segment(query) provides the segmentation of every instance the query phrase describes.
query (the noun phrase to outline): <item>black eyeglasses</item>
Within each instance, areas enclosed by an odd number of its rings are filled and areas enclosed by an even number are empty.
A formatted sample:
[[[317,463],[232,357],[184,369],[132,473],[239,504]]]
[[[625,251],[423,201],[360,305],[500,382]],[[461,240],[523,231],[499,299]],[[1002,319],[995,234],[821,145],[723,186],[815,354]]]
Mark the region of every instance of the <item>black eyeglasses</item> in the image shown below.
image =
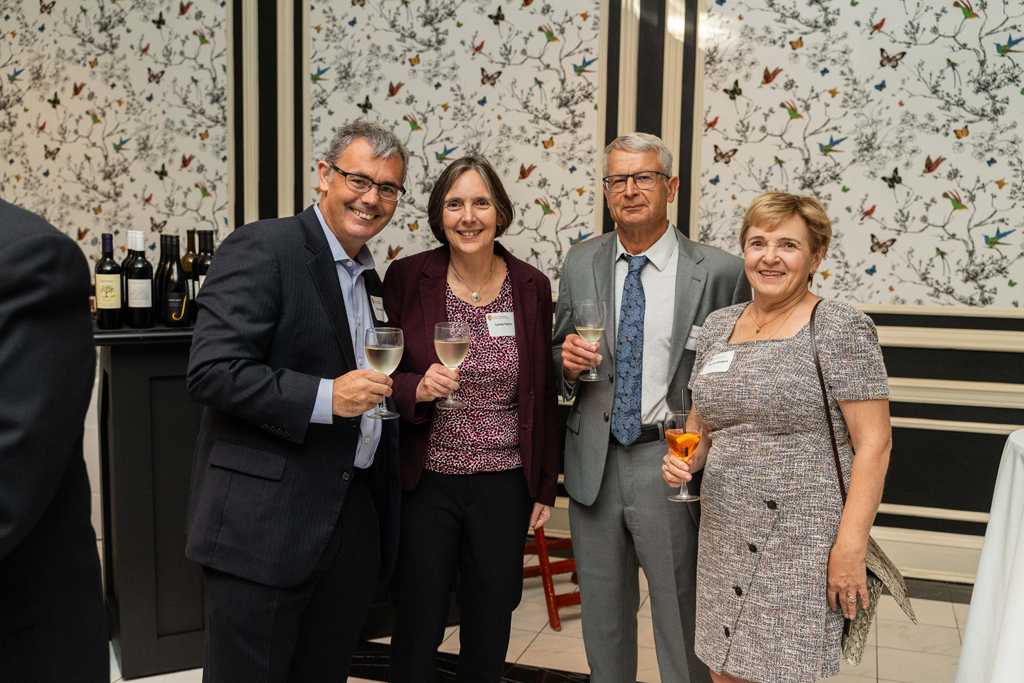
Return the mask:
[[[389,202],[397,202],[406,191],[404,187],[396,186],[389,184],[383,184],[372,181],[371,179],[361,175],[345,172],[332,163],[330,165],[332,169],[343,176],[346,186],[353,191],[360,193],[366,193],[375,185],[377,189],[378,196],[381,200]]]
[[[628,179],[632,178],[635,185],[638,189],[645,190],[652,189],[658,183],[658,176],[662,176],[667,179],[671,177],[661,172],[649,171],[645,171],[627,175],[613,175],[602,178],[604,186],[610,193],[620,193],[625,191]]]

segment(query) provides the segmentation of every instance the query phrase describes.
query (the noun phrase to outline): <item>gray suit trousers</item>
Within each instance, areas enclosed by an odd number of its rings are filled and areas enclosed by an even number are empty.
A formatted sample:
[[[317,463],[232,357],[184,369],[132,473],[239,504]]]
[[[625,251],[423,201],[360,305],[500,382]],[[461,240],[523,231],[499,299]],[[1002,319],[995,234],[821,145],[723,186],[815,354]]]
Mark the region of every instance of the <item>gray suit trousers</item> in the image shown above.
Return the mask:
[[[635,683],[637,671],[637,615],[640,603],[639,570],[642,566],[649,589],[658,664],[663,683],[711,683],[708,669],[693,653],[698,528],[687,507],[698,503],[674,503],[667,499],[675,491],[661,480],[661,459],[668,450],[664,440],[626,448],[616,444],[609,446],[600,491],[594,504],[587,506],[570,499],[569,514],[582,603],[582,628],[592,683]]]

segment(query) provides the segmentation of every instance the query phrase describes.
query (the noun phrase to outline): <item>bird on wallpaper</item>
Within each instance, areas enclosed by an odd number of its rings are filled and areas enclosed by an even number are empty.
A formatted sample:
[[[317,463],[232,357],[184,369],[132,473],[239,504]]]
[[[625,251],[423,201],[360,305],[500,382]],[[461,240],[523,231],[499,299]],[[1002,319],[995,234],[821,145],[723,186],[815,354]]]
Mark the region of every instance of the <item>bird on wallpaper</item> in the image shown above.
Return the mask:
[[[165,164],[162,164],[160,170],[154,172],[162,182],[168,175],[168,171],[166,169]]]
[[[581,65],[573,65],[574,72],[578,75],[582,75],[585,73],[592,73],[586,68],[595,62],[599,59],[596,58],[589,60],[584,57]]]
[[[521,8],[519,9],[523,9],[528,7],[532,5],[535,0],[523,0],[523,3]]]
[[[187,168],[191,164],[195,157],[195,155],[189,155],[187,156],[183,154],[182,159],[181,169]]]
[[[396,84],[389,81],[388,92],[388,98],[391,98],[397,95],[398,93],[404,85],[403,81]]]
[[[959,74],[956,68],[959,64],[950,60],[948,57],[946,60],[947,65],[951,70],[953,74],[953,84],[955,88],[958,79],[959,80],[962,88],[962,79]]]
[[[735,102],[738,96],[742,95],[742,90],[738,84],[738,80],[734,80],[732,88],[723,90],[729,97],[729,99]]]
[[[371,109],[373,108],[368,96],[367,94],[364,102],[356,106],[362,111],[364,115]]]
[[[141,49],[141,54],[145,56],[148,52],[150,48],[151,44],[147,43],[145,47]]]
[[[581,242],[593,235],[593,233],[582,233],[582,230],[579,230],[576,238],[569,236],[570,245],[572,246]]]
[[[77,96],[81,94],[86,85],[84,82],[80,84],[76,83],[73,83],[73,96]]]
[[[186,3],[184,2],[179,2],[179,17],[184,16],[194,4],[192,0],[188,0],[190,1]]]
[[[870,217],[874,214],[877,205],[872,205],[868,210],[864,211],[860,219],[862,221]]]
[[[24,68],[22,69],[14,69],[13,73],[7,75],[8,83],[14,83],[19,81],[18,76],[24,72]]]
[[[331,67],[317,67],[317,71],[315,74],[311,74],[311,82],[315,84],[322,80],[327,80],[323,76]]]
[[[98,124],[102,122],[97,113],[95,109],[88,109],[86,112],[91,118],[93,124]]]
[[[411,127],[411,132],[417,131],[422,129],[418,123],[414,115],[410,113],[403,116],[403,120],[407,121]]]
[[[536,168],[536,164],[532,164],[528,167],[522,164],[521,164],[519,172],[519,176],[516,182],[527,179],[530,175]]]
[[[200,46],[208,44],[210,42],[206,36],[203,29],[197,29],[192,32],[199,40]]]
[[[872,26],[872,31],[868,34],[871,35],[876,32],[880,31],[883,27],[885,23],[886,19],[884,18],[879,22]]]
[[[481,41],[481,43],[473,48],[472,56],[473,55],[474,56],[482,51],[485,43],[485,41]]]
[[[830,141],[826,144],[819,143],[819,149],[824,156],[834,152],[838,154],[843,152],[834,148],[847,139],[847,137],[844,137],[836,141],[832,135],[830,136]]]
[[[986,235],[983,236],[986,244],[988,247],[993,248],[998,245],[1009,246],[1007,243],[999,241],[1016,231],[1012,229],[1002,233],[997,227],[995,237],[990,237]]]
[[[798,111],[795,102],[791,101],[789,102],[784,102],[780,103],[779,108],[785,108],[791,120],[794,119],[802,119],[803,117]]]
[[[1012,37],[1010,33],[1006,45],[1002,45],[996,42],[997,53],[1001,56],[1008,56],[1009,53],[1018,53],[1022,51],[1011,49],[1014,47],[1023,41],[1024,41],[1024,36],[1015,40]]]
[[[151,193],[148,196],[144,197],[143,204],[145,206],[151,203],[152,200],[154,195],[155,194]]]
[[[785,162],[778,157],[775,155],[773,164],[779,167],[781,181],[784,185],[788,183],[788,175],[785,169],[784,164]]]
[[[949,269],[949,268],[946,256],[948,256],[948,252],[946,252],[937,247],[935,248],[936,255],[940,257],[942,262],[943,272],[946,275]]]
[[[706,124],[704,132],[705,133],[714,128],[715,128],[719,120],[717,115],[712,121]]]
[[[964,205],[958,192],[954,190],[942,193],[942,197],[950,200],[954,211],[959,210],[966,210],[967,208],[965,204]]]
[[[543,216],[552,215],[555,213],[553,209],[552,210],[549,203],[546,198],[537,198],[534,203],[540,206],[542,210]]]
[[[543,86],[544,82],[539,80],[538,78],[534,77],[534,85],[540,90],[541,94],[542,100],[546,101],[546,93]]]
[[[208,189],[205,182],[197,182],[194,186],[200,191],[202,198],[206,198],[212,196]]]
[[[956,0],[953,4],[953,6],[958,8],[962,11],[964,19],[970,19],[979,18],[979,15],[974,10],[969,0]]]
[[[542,269],[542,264],[540,258],[540,253],[531,247],[530,252],[530,256],[534,261],[538,270]]]
[[[159,14],[157,19],[151,20],[154,25],[159,29],[157,30],[162,30],[163,26],[166,25],[166,21],[163,16],[162,11]]]
[[[929,154],[926,158],[924,171],[922,175],[933,173],[947,158],[940,156],[933,161]]]
[[[772,83],[775,79],[783,70],[782,68],[776,68],[770,71],[765,66],[762,81],[759,87]]]
[[[558,41],[558,38],[554,35],[554,31],[549,23],[548,24],[538,27],[538,31],[544,33],[548,43]]]
[[[443,152],[435,152],[436,159],[439,163],[443,163],[448,157],[451,154],[459,148],[457,147],[448,148],[446,145],[443,145]]]
[[[37,133],[42,133],[45,129],[47,124],[48,123],[44,121],[37,129]]]
[[[126,139],[121,137],[118,143],[113,143],[114,150],[119,153],[122,151],[126,151],[125,146],[130,140],[130,138]]]

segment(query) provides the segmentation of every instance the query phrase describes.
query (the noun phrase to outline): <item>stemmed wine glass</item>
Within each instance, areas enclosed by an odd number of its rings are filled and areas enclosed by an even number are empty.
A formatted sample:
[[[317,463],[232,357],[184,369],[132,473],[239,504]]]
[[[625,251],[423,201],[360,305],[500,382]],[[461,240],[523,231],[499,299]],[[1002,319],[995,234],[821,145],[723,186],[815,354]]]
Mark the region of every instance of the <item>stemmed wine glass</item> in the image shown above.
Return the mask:
[[[470,349],[471,335],[471,329],[468,323],[459,321],[437,323],[435,327],[434,340],[435,350],[442,364],[451,369],[457,369],[467,356]],[[436,407],[440,409],[453,409],[466,408],[467,404],[460,400],[454,398],[454,391],[450,391],[448,398],[437,402]]]
[[[389,375],[397,369],[404,351],[404,337],[403,332],[400,328],[382,327],[371,327],[366,330],[365,337],[365,349],[367,360],[371,368],[378,372]],[[399,414],[388,410],[383,398],[376,412],[371,413],[367,416],[376,419],[392,419],[399,418]]]
[[[689,462],[699,444],[701,436],[699,424],[699,420],[694,420],[695,427],[691,428],[687,426],[690,411],[671,411],[666,413],[664,425],[665,438],[673,455],[685,462]],[[680,487],[679,493],[668,497],[671,502],[690,502],[699,501],[700,497],[689,494],[687,490],[687,484],[685,480]]]
[[[605,327],[606,307],[604,301],[594,300],[582,300],[573,304],[573,316],[577,334],[587,342],[596,342],[601,338]],[[596,373],[596,368],[592,363],[589,372],[581,374],[578,379],[582,381],[598,381],[601,377]]]

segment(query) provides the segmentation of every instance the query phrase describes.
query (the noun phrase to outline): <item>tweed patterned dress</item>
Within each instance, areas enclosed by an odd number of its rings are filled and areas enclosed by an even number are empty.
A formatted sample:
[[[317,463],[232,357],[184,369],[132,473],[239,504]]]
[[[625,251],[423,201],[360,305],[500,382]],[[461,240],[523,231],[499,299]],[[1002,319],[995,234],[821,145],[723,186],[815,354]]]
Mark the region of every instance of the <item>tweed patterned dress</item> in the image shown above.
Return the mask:
[[[731,344],[727,342],[746,303],[712,312],[702,328],[691,382],[694,405],[711,429],[712,445],[703,474],[697,580],[696,655],[713,669],[761,683],[807,683],[839,674],[843,616],[828,609],[826,595],[828,558],[836,537],[843,508],[822,399],[810,348],[808,325],[791,338],[757,340]],[[848,431],[837,402],[889,398],[887,377],[874,325],[867,316],[846,303],[824,299],[816,312],[816,336],[845,476],[848,483],[853,455],[846,442]],[[708,360],[726,351],[735,353],[726,371],[702,373]]]

